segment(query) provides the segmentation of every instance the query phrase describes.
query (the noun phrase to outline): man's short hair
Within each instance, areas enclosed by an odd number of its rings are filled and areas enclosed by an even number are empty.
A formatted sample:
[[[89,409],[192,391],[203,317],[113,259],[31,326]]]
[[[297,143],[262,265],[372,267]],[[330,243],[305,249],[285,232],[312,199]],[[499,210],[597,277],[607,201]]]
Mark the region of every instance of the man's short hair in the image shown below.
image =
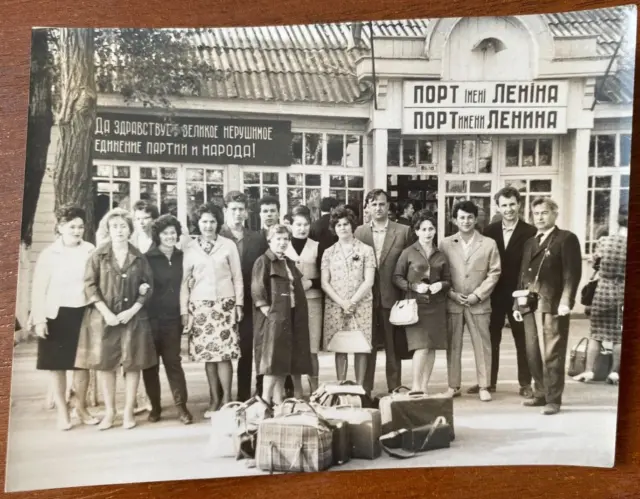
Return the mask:
[[[502,197],[509,199],[514,197],[519,204],[521,200],[521,196],[519,191],[515,187],[511,186],[507,186],[499,190],[494,196],[495,203],[499,206],[499,198]]]
[[[558,205],[552,198],[548,197],[541,196],[534,199],[531,203],[531,209],[543,204],[546,205],[548,209],[555,213],[557,213],[559,209]]]
[[[478,209],[477,205],[473,202],[469,200],[464,200],[466,201],[461,201],[455,204],[452,211],[452,219],[456,219],[459,211],[463,211],[467,213],[472,214],[477,218],[478,216]]]
[[[246,209],[248,204],[248,200],[247,195],[239,191],[229,191],[224,198],[224,205],[226,209],[230,203],[233,202],[243,203]]]
[[[365,200],[365,205],[367,205],[381,195],[384,195],[388,202],[390,198],[389,195],[385,190],[381,189],[373,189],[367,193]]]
[[[323,199],[322,197],[320,208],[322,212],[327,212],[327,213],[331,212],[331,210],[338,206],[338,201],[336,198],[332,197],[324,197]]]
[[[263,205],[276,205],[276,206],[279,212],[280,210],[280,204],[279,199],[273,196],[265,196],[260,199],[258,203],[258,207],[259,211],[260,211]]]
[[[156,220],[159,216],[159,212],[156,205],[146,200],[138,200],[134,205],[132,210],[135,214],[135,211],[142,211],[150,215],[152,219]]]

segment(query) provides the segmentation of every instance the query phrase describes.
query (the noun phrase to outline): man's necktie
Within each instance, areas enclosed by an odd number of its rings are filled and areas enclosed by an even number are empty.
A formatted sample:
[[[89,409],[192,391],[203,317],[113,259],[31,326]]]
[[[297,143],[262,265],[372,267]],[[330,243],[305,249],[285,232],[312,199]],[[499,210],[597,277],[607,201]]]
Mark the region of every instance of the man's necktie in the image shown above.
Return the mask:
[[[540,246],[543,237],[543,233],[541,233],[536,235],[536,238],[538,246]]]

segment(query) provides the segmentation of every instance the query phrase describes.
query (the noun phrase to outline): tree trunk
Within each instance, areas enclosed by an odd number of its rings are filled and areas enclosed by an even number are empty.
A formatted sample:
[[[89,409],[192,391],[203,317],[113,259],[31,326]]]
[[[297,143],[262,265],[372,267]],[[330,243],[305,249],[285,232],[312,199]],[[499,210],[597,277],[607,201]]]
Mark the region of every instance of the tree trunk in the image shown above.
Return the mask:
[[[84,208],[87,214],[85,238],[91,240],[93,236],[93,210],[91,154],[96,115],[97,99],[94,59],[94,38],[92,29],[60,29],[60,107],[59,126],[60,138],[56,153],[54,177],[55,201],[56,208],[66,204],[72,204]]]
[[[32,54],[30,76],[30,89],[25,172],[23,198],[23,208],[21,232],[21,241],[27,248],[31,246],[34,220],[41,187],[46,168],[47,156],[50,142],[51,130],[53,123],[52,100],[52,85],[48,31],[43,29],[32,30]]]

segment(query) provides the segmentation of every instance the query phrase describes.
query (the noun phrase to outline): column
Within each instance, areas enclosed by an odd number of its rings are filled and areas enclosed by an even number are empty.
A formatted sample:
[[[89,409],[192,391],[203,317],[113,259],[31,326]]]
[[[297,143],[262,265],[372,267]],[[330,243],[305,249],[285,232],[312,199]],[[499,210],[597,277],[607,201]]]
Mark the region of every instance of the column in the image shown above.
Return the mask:
[[[569,132],[568,139],[566,161],[561,176],[561,180],[564,184],[562,189],[568,201],[563,209],[567,212],[562,218],[563,224],[569,230],[576,234],[580,242],[583,252],[586,239],[587,204],[588,176],[588,157],[591,129],[576,129]]]
[[[226,169],[226,174],[225,183],[226,189],[225,193],[231,191],[242,191],[242,172],[241,168],[237,165],[228,165]]]
[[[387,129],[374,129],[372,133],[373,141],[373,160],[372,164],[373,180],[372,188],[378,188],[386,190],[387,186],[387,159],[388,133]]]

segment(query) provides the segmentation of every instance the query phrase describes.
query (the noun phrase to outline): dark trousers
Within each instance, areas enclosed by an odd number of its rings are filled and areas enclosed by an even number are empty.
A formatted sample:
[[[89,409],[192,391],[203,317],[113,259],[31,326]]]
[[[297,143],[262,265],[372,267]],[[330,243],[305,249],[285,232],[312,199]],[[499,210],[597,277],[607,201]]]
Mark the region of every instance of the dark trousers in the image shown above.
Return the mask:
[[[383,338],[386,356],[386,379],[389,392],[401,385],[401,359],[395,347],[395,327],[389,321],[391,309],[379,307],[374,307],[373,328],[373,333],[372,343],[374,346],[373,350],[368,360],[364,381],[364,388],[369,395],[373,392],[377,355],[377,351],[375,346],[378,338]]]
[[[176,407],[186,404],[188,396],[185,375],[181,363],[181,343],[182,325],[180,319],[152,321],[152,329],[158,360],[162,360]],[[156,366],[143,370],[143,381],[147,395],[154,409],[161,409],[161,390],[159,374],[159,361]]]
[[[508,318],[515,344],[517,363],[518,379],[520,387],[531,385],[531,375],[527,359],[525,333],[523,323],[515,321],[512,311],[511,302],[507,300],[498,303],[492,303],[492,310],[490,320],[491,360],[490,386],[495,387],[497,383],[499,365],[500,347],[505,320],[505,314]]]
[[[546,402],[561,405],[565,381],[565,366],[570,323],[570,315],[564,316],[559,316],[547,313],[536,312],[535,314],[528,314],[524,316],[524,322],[527,355],[529,366],[534,382],[533,387],[535,398],[544,398]]]

